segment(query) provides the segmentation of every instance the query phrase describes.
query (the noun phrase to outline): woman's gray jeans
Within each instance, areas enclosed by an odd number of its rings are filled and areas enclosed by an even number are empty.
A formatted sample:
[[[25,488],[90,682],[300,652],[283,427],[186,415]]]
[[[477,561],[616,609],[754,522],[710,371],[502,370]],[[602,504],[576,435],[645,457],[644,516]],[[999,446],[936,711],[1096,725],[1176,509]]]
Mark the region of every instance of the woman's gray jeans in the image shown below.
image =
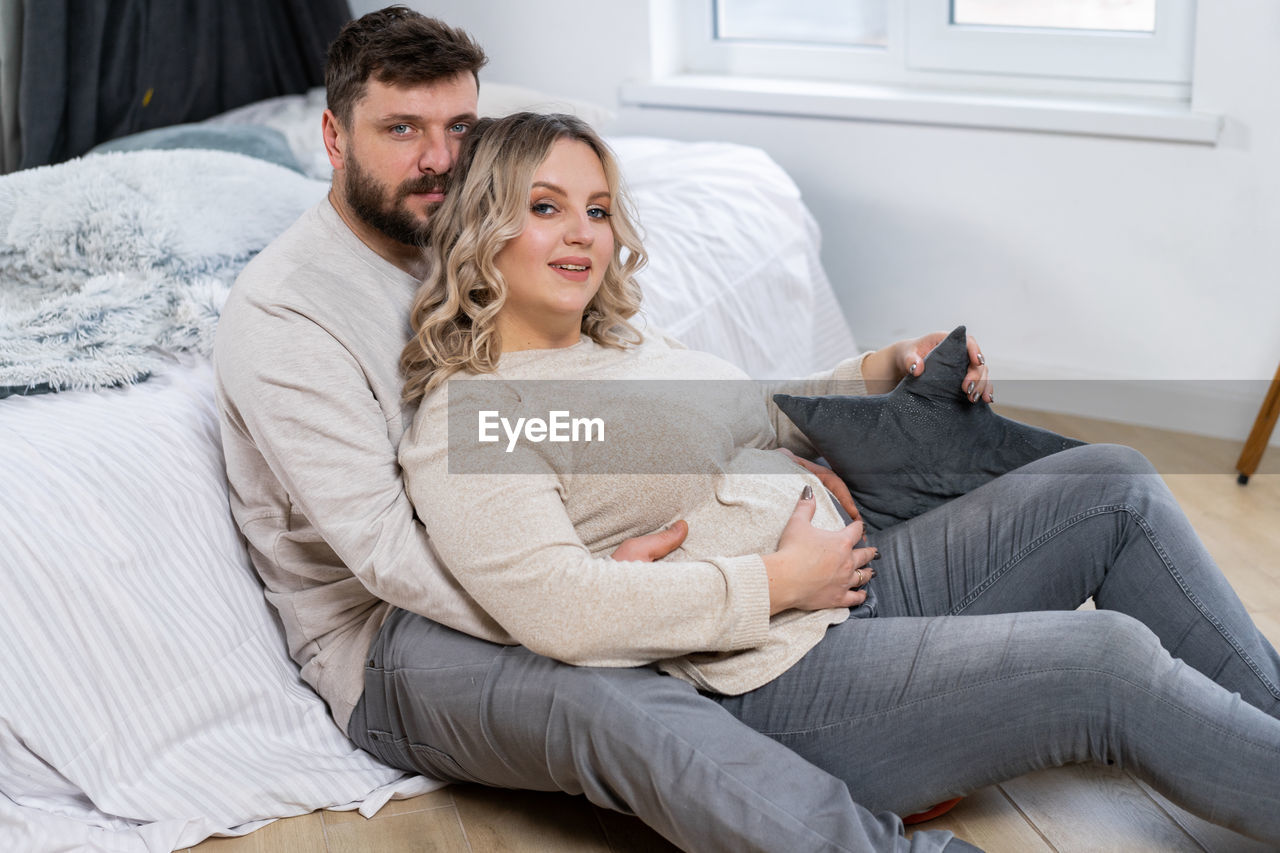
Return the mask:
[[[1276,843],[1280,838],[1280,658],[1255,626],[1158,474],[1141,454],[1126,447],[1097,445],[1076,448],[1039,460],[913,520],[867,537],[882,555],[875,563],[876,618],[852,619],[829,630],[824,640],[793,668],[757,691],[717,700],[736,717],[846,781],[855,800],[872,811],[889,808],[904,813],[1040,768],[1089,761],[1121,765],[1179,804],[1207,819]],[[1099,611],[1073,610],[1092,595]]]
[[[974,848],[926,826],[906,840],[897,816],[1032,770],[1088,760],[1122,765],[1190,811],[1256,837],[1280,843],[1280,659],[1255,627],[1157,474],[1141,455],[1124,447],[1080,447],[1041,460],[909,522],[868,537],[883,555],[875,564],[876,615],[833,626],[818,646],[774,682],[740,697],[701,696],[686,684],[648,669],[574,668],[514,647],[495,646],[397,610],[371,648],[365,691],[348,728],[353,740],[388,763],[445,778],[499,786],[582,793],[598,805],[638,815],[681,848],[700,851],[780,850],[955,851]],[[1101,611],[1073,610],[1092,595]]]

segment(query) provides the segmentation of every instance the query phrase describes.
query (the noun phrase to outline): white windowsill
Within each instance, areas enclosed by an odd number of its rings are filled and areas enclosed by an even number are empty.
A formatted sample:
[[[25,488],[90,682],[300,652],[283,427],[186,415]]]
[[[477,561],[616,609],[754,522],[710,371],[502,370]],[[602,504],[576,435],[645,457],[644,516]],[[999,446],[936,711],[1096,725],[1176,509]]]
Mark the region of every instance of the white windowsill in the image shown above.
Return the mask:
[[[1185,104],[1155,101],[1067,98],[1052,96],[920,89],[897,86],[694,75],[682,75],[648,82],[623,84],[619,95],[623,105],[804,116],[850,120],[969,127],[1158,140],[1212,145],[1217,142],[1222,123],[1221,115],[1194,112]]]

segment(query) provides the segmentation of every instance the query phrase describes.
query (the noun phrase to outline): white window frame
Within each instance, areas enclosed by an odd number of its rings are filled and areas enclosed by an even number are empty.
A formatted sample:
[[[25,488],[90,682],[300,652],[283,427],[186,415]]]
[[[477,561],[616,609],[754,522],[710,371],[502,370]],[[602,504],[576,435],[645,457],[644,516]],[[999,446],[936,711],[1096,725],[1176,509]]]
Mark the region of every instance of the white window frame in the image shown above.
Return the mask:
[[[960,25],[951,24],[951,0],[889,0],[886,47],[787,43],[716,39],[714,0],[677,0],[682,51],[687,72],[736,76],[800,79],[855,83],[886,83],[947,89],[980,88],[989,91],[1034,91],[1189,100],[1193,53],[1195,0],[1158,0],[1156,33],[1126,33]]]
[[[680,54],[684,72],[735,76],[850,81],[884,81],[901,79],[898,70],[902,63],[902,18],[891,10],[888,25],[888,48],[739,40],[721,40],[716,38],[714,0],[674,0]],[[893,5],[902,0],[888,0]]]
[[[1178,84],[1185,86],[1191,84],[1195,25],[1195,0],[1161,0],[1157,1],[1154,32],[1130,32],[976,26],[951,23],[951,0],[906,0],[907,30],[909,37],[906,61],[910,68],[1083,79]]]
[[[1070,75],[1046,76],[1049,71],[1063,71],[1052,56],[1081,54],[1084,44],[1095,48],[1122,41],[1113,33],[1071,33],[1004,27],[998,36],[1032,37],[1022,43],[1031,47],[1002,49],[1008,55],[1050,56],[1049,65],[1022,67],[1019,73],[991,70],[998,66],[988,59],[990,28],[950,25],[950,0],[890,0],[886,24],[887,47],[813,45],[715,39],[713,0],[650,0],[651,79],[623,84],[619,97],[625,106],[735,111],[776,115],[1035,131],[1216,145],[1223,126],[1222,115],[1198,112],[1191,105],[1195,0],[1161,0],[1156,35],[1144,44],[1176,45],[1175,58],[1158,60],[1148,69],[1118,68],[1105,51],[1084,50],[1090,57],[1104,56],[1094,75],[1124,73],[1124,79],[1090,76],[1088,69],[1074,68]],[[1072,45],[1071,38],[1094,39]]]

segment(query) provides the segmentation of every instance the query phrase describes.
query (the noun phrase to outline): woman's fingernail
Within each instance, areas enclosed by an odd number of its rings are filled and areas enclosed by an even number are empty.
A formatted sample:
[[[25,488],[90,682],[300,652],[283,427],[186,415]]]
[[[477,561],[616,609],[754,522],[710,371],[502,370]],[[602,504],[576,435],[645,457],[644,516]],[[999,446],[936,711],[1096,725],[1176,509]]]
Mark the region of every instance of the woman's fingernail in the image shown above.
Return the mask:
[[[979,362],[981,365],[985,365],[985,356],[981,353],[979,353],[978,358]]]
[[[813,499],[813,491],[810,485],[806,484],[803,488],[802,492],[801,499],[807,501]]]
[[[913,361],[909,367],[908,372],[914,376],[917,370],[918,366],[918,362]]]
[[[877,549],[875,553],[872,558],[872,560],[876,560],[880,559],[881,555],[881,554]]]
[[[966,392],[970,397],[972,397],[976,384],[974,381],[971,381],[967,387]]]

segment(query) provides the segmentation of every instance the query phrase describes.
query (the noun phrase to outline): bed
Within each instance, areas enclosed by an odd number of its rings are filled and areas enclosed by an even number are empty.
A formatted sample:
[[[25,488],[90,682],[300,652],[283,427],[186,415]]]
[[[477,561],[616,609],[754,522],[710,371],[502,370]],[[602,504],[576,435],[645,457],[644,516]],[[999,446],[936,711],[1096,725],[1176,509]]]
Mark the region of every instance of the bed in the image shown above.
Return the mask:
[[[322,701],[300,679],[229,513],[208,355],[219,307],[239,267],[327,191],[328,165],[318,139],[323,91],[261,102],[148,140],[127,140],[76,160],[0,177],[0,442],[5,486],[0,491],[0,633],[6,640],[0,671],[0,850],[161,851],[188,846],[214,834],[243,834],[272,819],[337,806],[373,813],[391,798],[417,795],[441,783],[392,770],[354,748],[334,726]],[[856,347],[819,262],[819,231],[790,179],[763,151],[738,145],[610,136],[640,213],[652,262],[643,275],[646,318],[690,345],[729,358],[760,379],[811,373],[853,353]],[[596,109],[485,81],[480,111],[494,115],[525,107],[572,111],[601,123],[608,118]]]

